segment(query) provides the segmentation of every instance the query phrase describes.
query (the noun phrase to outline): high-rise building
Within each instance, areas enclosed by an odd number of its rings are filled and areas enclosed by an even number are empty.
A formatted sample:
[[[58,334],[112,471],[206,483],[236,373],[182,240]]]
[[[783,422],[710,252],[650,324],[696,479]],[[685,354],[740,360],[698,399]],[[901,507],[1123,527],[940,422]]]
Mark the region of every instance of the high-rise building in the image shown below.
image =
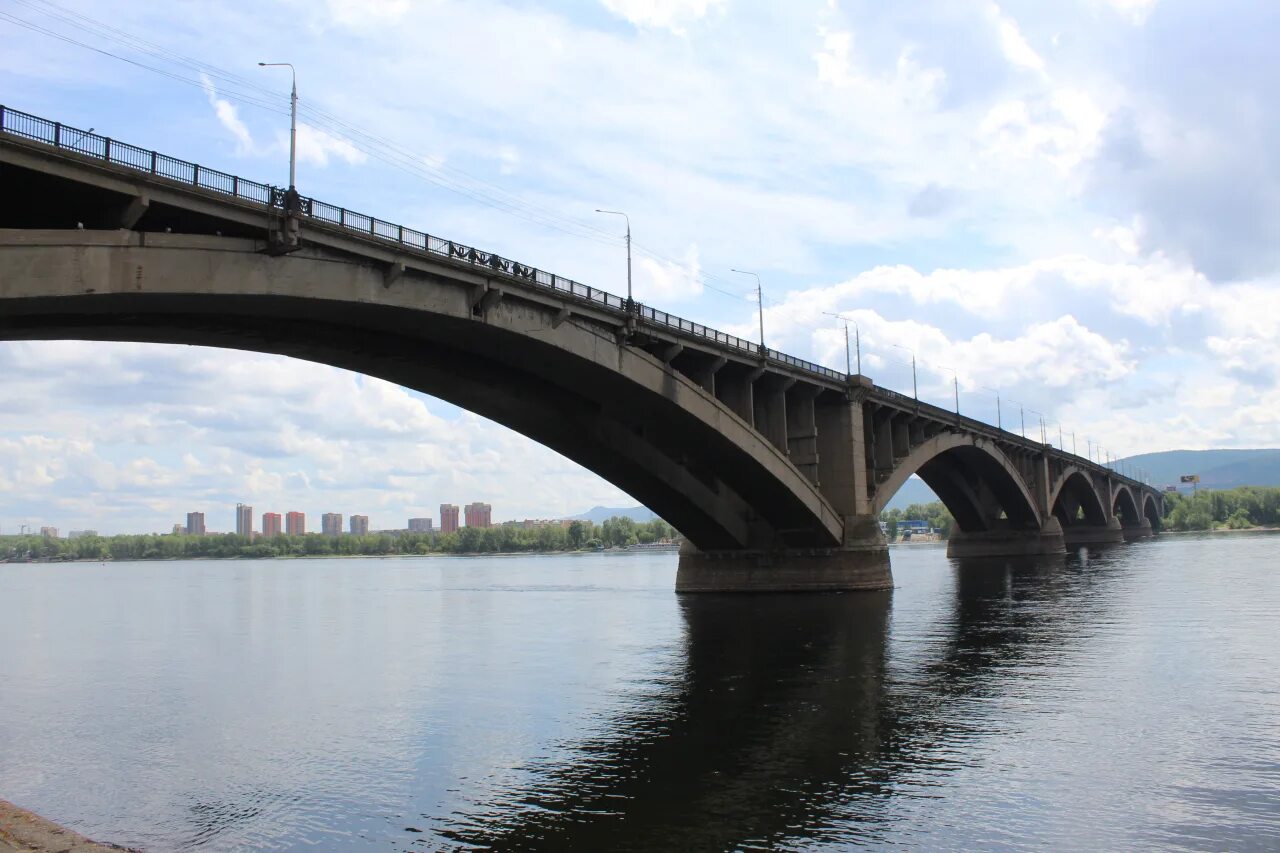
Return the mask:
[[[172,535],[182,535],[186,533],[186,528],[182,524],[174,523],[172,530]]]
[[[185,531],[187,535],[205,535],[205,518],[203,512],[188,512],[187,517],[186,527]]]
[[[281,514],[272,512],[265,512],[262,516],[262,533],[264,537],[274,537],[281,535]]]
[[[368,534],[369,528],[369,520],[367,515],[352,515],[349,520],[349,527],[351,535],[364,535]]]
[[[433,532],[433,519],[429,518],[410,518],[408,521],[408,528],[409,532],[420,533],[429,533]]]
[[[491,505],[479,502],[475,502],[465,506],[464,510],[465,516],[465,522],[467,527],[481,527],[486,528],[491,526]]]
[[[40,527],[40,535],[46,538],[53,539],[59,538],[59,531],[57,527],[48,526]]]
[[[342,532],[342,514],[338,513],[324,513],[322,516],[322,534],[328,536],[339,536]]]
[[[306,531],[305,513],[295,511],[291,511],[286,514],[285,520],[286,524],[286,533],[289,535],[304,535]]]
[[[236,506],[236,533],[241,536],[252,537],[253,533],[253,507],[239,502]]]
[[[456,505],[446,504],[442,504],[440,507],[441,532],[446,534],[456,531],[459,525],[459,509]]]

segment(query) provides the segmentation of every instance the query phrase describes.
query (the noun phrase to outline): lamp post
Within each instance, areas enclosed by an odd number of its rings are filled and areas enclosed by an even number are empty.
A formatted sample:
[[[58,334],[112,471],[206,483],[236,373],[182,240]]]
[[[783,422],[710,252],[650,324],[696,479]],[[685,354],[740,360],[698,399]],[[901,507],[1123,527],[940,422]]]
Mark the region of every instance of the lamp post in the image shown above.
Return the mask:
[[[767,352],[764,341],[763,308],[763,302],[761,281],[759,275],[754,272],[731,268],[732,272],[753,276],[757,282],[757,297],[759,316],[760,342],[760,351],[763,356]]]
[[[631,233],[629,220],[629,216],[624,212],[612,210],[596,209],[596,212],[611,215],[619,215],[623,217],[626,223],[626,232],[625,236],[627,263],[627,310],[631,311],[633,306],[632,281],[631,240]]]
[[[289,190],[296,190],[296,144],[297,122],[297,99],[296,70],[291,63],[283,62],[259,62],[258,65],[262,67],[286,67],[290,69],[292,78],[291,99],[290,159]]]
[[[918,403],[918,389],[916,367],[916,358],[914,350],[901,345],[891,343],[890,345],[911,353],[911,362],[913,385],[913,397]]]
[[[860,331],[858,325],[842,315],[837,313],[827,312],[821,312],[829,316],[834,317],[843,321],[844,326],[846,349],[846,372],[850,373],[851,369],[848,331],[851,321],[855,331],[855,349],[857,361],[857,374],[861,376],[860,341]]]
[[[996,389],[986,386],[978,386],[993,393],[996,399],[997,411],[997,428],[1002,430],[1002,424],[1001,401],[1000,392]]]
[[[955,411],[958,416],[960,413],[958,390],[958,373],[954,368],[943,365],[937,365],[940,369],[948,370],[953,373],[953,383],[954,395]]]

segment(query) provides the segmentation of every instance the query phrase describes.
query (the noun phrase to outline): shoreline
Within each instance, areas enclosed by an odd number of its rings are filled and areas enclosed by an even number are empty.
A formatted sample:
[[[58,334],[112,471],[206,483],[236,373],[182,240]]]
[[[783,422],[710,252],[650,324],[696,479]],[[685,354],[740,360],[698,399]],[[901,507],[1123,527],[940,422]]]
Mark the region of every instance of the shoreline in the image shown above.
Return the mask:
[[[0,853],[78,853],[141,853],[135,849],[109,843],[97,842],[0,798]]]
[[[373,554],[347,554],[281,555],[269,557],[251,556],[218,557],[212,556],[174,557],[145,557],[117,560],[111,558],[45,559],[16,560],[0,559],[0,565],[71,564],[97,563],[186,562],[208,561],[213,562],[316,560],[374,559],[472,558],[485,557],[542,556],[635,553],[678,553],[678,548],[633,549],[629,548],[606,548],[602,549],[582,549],[482,552],[453,553],[436,551],[420,554],[407,553]]]

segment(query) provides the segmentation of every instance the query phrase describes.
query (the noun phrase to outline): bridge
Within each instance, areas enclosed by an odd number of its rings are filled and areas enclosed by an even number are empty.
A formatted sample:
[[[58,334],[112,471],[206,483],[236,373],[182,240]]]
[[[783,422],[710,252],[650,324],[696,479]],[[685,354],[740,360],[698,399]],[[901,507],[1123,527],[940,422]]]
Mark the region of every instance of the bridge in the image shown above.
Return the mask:
[[[896,490],[915,473],[936,492],[957,521],[947,552],[962,557],[1041,555],[1149,536],[1159,528],[1163,496],[1154,488],[1093,461],[881,387],[863,375],[846,375],[534,267],[367,215],[0,106],[0,328],[0,340],[70,339],[204,345],[281,354],[358,371],[436,396],[507,426],[581,464],[640,500],[686,535],[676,582],[678,591],[872,589],[891,586],[889,555],[877,518]]]

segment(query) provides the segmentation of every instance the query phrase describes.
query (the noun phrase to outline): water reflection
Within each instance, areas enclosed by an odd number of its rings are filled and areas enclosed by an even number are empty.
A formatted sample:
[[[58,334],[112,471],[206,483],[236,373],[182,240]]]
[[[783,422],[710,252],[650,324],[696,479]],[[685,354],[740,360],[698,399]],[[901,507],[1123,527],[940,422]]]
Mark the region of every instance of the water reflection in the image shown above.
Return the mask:
[[[721,849],[877,839],[893,820],[893,795],[924,766],[936,769],[972,721],[957,719],[956,698],[997,689],[1001,674],[1026,654],[1027,646],[1063,641],[1069,632],[1045,629],[1061,599],[1085,594],[1106,566],[1075,561],[1065,572],[1061,556],[1055,560],[955,564],[952,612],[928,647],[928,659],[912,662],[895,675],[888,659],[893,594],[762,596],[691,596],[680,599],[687,640],[684,666],[647,700],[611,722],[606,735],[575,747],[576,761],[567,765],[537,768],[534,785],[510,791],[437,827],[438,834],[459,846],[491,846],[498,849]],[[424,849],[439,845],[437,838],[419,841]]]

